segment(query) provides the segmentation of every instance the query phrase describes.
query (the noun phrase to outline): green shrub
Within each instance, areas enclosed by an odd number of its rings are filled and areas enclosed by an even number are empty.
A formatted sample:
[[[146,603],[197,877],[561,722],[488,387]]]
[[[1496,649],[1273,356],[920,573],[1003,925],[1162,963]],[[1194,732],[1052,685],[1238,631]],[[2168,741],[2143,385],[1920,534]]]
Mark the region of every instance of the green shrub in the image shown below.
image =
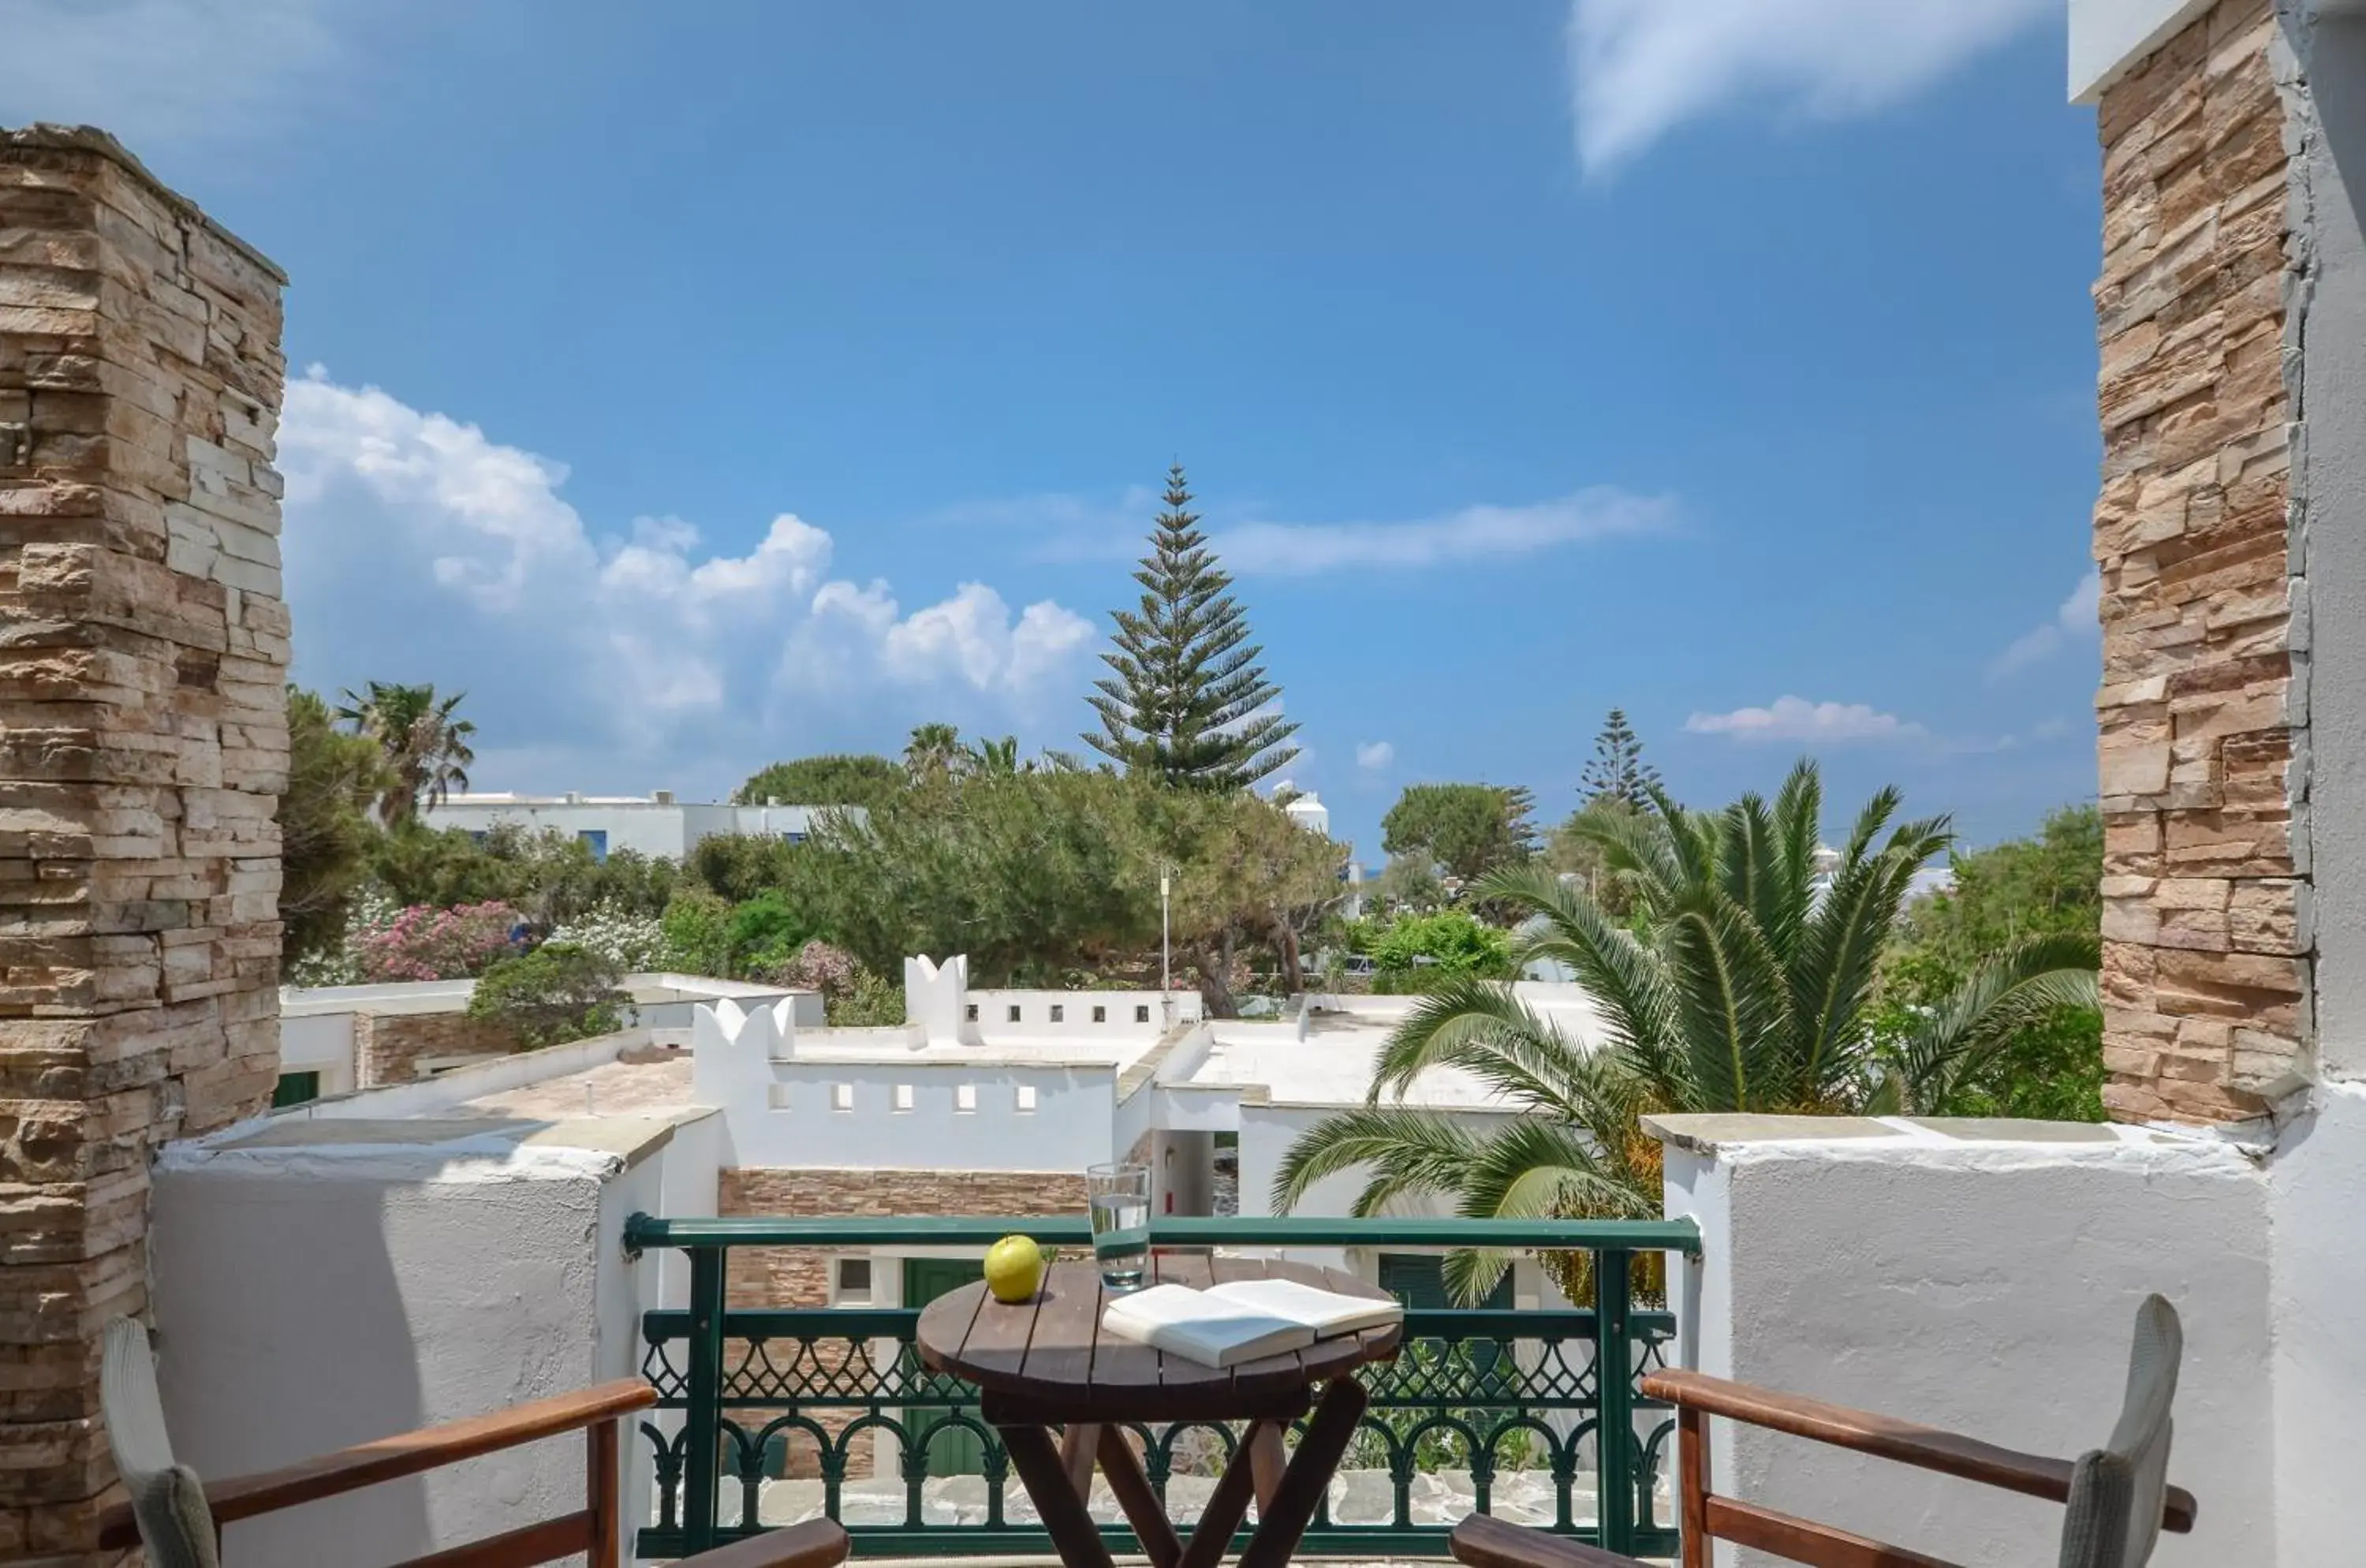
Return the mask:
[[[743,976],[786,963],[813,933],[806,919],[794,910],[779,892],[769,890],[733,908],[726,925],[727,944],[733,975]]]
[[[630,998],[616,987],[620,975],[613,962],[582,947],[552,942],[530,953],[500,959],[479,978],[468,1010],[471,1018],[506,1023],[528,1047],[539,1047],[614,1032],[622,1027],[622,1010]]]
[[[1422,990],[1448,978],[1472,977],[1496,979],[1511,978],[1511,942],[1508,934],[1458,909],[1422,916],[1404,915],[1386,923],[1359,921],[1348,931],[1351,947],[1371,958],[1375,974],[1374,991],[1385,994]]]
[[[659,919],[662,937],[660,962],[665,969],[678,973],[721,978],[730,977],[730,946],[727,927],[731,907],[721,897],[704,889],[685,887],[675,892]]]

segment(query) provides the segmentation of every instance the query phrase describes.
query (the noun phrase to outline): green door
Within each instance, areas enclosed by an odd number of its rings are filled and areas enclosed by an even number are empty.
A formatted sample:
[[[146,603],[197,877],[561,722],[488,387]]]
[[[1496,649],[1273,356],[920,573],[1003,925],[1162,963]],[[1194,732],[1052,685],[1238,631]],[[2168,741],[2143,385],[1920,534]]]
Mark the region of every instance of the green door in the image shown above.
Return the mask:
[[[983,1473],[984,1444],[977,1432],[963,1427],[944,1425],[948,1411],[939,1406],[909,1409],[904,1424],[926,1448],[930,1477]],[[908,1309],[918,1309],[946,1293],[982,1278],[981,1259],[927,1258],[904,1260],[901,1302]],[[906,1376],[915,1383],[931,1377],[907,1348],[905,1352]],[[975,1420],[979,1412],[973,1405],[961,1412]]]

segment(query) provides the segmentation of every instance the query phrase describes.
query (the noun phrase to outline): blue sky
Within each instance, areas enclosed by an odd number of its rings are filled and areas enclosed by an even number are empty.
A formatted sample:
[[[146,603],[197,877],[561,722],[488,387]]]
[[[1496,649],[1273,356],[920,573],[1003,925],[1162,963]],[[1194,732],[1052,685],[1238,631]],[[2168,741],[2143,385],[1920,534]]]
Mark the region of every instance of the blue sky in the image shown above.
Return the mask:
[[[1531,784],[1549,816],[1565,811],[1603,710],[1623,705],[1680,795],[1718,803],[1813,751],[1842,806],[1887,781],[1986,841],[2091,793],[2095,648],[2087,530],[2098,452],[2091,409],[2097,167],[2091,113],[2064,104],[2061,18],[2048,0],[1583,0],[1552,3],[941,6],[0,0],[19,43],[0,64],[0,120],[92,119],[288,268],[286,559],[301,680],[332,688],[374,677],[465,688],[483,734],[480,787],[721,791],[772,757],[896,746],[923,719],[1067,746],[1166,463],[1184,461],[1311,753],[1292,773],[1367,849],[1404,783],[1471,778]]]

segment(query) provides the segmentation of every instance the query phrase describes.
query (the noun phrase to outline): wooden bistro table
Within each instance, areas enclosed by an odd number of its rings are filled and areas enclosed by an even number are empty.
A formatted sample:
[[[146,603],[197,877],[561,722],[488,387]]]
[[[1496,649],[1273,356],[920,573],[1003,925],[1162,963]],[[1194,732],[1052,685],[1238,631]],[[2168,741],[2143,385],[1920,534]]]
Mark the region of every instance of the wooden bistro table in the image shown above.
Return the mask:
[[[914,1337],[925,1365],[979,1386],[983,1417],[994,1426],[1065,1568],[1111,1568],[1111,1556],[1087,1507],[1092,1473],[1097,1462],[1154,1568],[1217,1568],[1255,1496],[1259,1517],[1240,1568],[1286,1568],[1346,1452],[1368,1402],[1354,1369],[1395,1356],[1403,1325],[1393,1324],[1219,1371],[1101,1332],[1105,1297],[1097,1265],[1087,1261],[1054,1264],[1032,1301],[999,1303],[978,1282],[941,1296],[923,1309]],[[1189,1540],[1179,1540],[1122,1429],[1123,1423],[1249,1421]],[[1202,1286],[1223,1280],[1276,1277],[1383,1301],[1388,1293],[1340,1271],[1256,1259],[1157,1254],[1149,1261],[1154,1282]],[[1310,1405],[1314,1412],[1295,1450],[1285,1455],[1284,1432]],[[1064,1428],[1056,1443],[1047,1427]]]

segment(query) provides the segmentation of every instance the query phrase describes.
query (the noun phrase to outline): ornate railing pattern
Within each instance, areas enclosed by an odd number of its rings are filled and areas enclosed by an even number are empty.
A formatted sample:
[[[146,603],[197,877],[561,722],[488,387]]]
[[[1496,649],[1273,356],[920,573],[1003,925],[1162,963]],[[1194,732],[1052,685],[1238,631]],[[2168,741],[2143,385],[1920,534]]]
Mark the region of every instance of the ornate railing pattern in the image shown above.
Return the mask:
[[[659,1394],[657,1416],[641,1429],[656,1483],[656,1517],[640,1532],[640,1556],[675,1558],[750,1532],[760,1521],[767,1483],[797,1477],[813,1489],[796,1502],[841,1520],[865,1555],[1041,1553],[1045,1542],[993,1430],[979,1419],[975,1388],[921,1368],[910,1347],[918,1309],[731,1309],[723,1299],[729,1248],[980,1246],[1014,1230],[1062,1247],[1087,1242],[1081,1223],[1037,1220],[661,1221],[637,1216],[626,1235],[637,1248],[677,1247],[690,1257],[690,1306],[646,1314],[644,1371]],[[1630,1307],[1628,1266],[1637,1252],[1696,1247],[1689,1224],[1234,1220],[1161,1221],[1152,1237],[1157,1247],[1434,1248],[1457,1245],[1593,1252],[1597,1299],[1592,1310],[1413,1310],[1400,1358],[1363,1371],[1371,1404],[1344,1472],[1386,1478],[1386,1496],[1351,1495],[1320,1512],[1301,1550],[1305,1555],[1441,1555],[1451,1518],[1437,1515],[1436,1476],[1459,1476],[1472,1505],[1634,1554],[1664,1555],[1674,1551],[1673,1521],[1661,1495],[1673,1421],[1635,1384],[1667,1358],[1675,1327],[1669,1314]],[[1221,1423],[1133,1427],[1150,1481],[1178,1519],[1189,1517],[1239,1436]],[[1103,1529],[1113,1553],[1139,1550],[1115,1516]],[[1603,1382],[1596,1367],[1624,1363],[1628,1375]],[[975,1479],[930,1492],[951,1472]]]

